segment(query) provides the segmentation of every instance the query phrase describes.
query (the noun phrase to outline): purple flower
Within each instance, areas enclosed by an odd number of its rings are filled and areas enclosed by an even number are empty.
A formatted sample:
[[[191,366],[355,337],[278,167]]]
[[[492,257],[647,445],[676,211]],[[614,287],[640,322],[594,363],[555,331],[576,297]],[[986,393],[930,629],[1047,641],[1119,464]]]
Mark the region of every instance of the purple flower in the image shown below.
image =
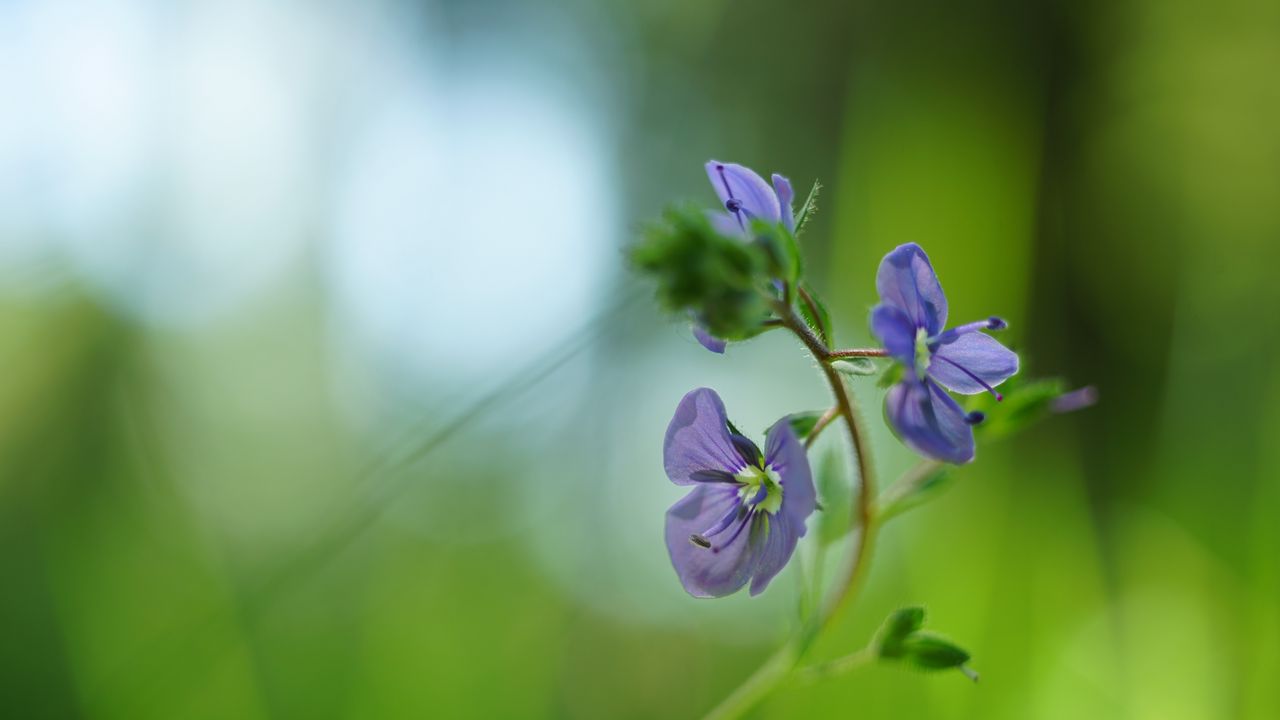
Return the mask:
[[[793,191],[789,180],[780,174],[772,174],[772,187],[753,171],[741,165],[711,160],[705,165],[708,176],[722,203],[724,210],[711,213],[713,225],[725,235],[746,234],[752,219],[760,219],[773,223],[782,222],[788,230],[794,232],[794,217],[792,207]]]
[[[903,378],[891,388],[886,398],[886,416],[899,437],[916,452],[939,460],[960,464],[974,459],[974,441],[971,425],[982,420],[981,412],[967,415],[943,388],[963,394],[990,392],[999,400],[1004,398],[993,388],[1017,372],[1019,364],[1017,355],[980,330],[1002,330],[1007,323],[995,317],[944,330],[947,317],[947,301],[927,256],[919,246],[911,242],[894,249],[882,260],[875,283],[882,302],[872,310],[871,329],[888,351],[904,368]]]
[[[1053,399],[1050,403],[1051,412],[1062,414],[1078,411],[1095,405],[1098,401],[1098,390],[1092,386],[1086,386],[1063,394]]]
[[[789,232],[794,232],[794,216],[791,204],[794,196],[790,180],[779,174],[772,174],[772,187],[753,171],[741,165],[711,160],[705,165],[708,176],[722,203],[723,210],[708,211],[708,217],[716,231],[727,236],[748,238],[751,219],[761,219],[772,223],[782,222]],[[726,341],[710,334],[695,321],[693,333],[702,346],[716,353],[724,353]]]
[[[686,591],[696,597],[721,597],[739,590],[750,580],[750,595],[759,594],[786,564],[806,529],[805,520],[816,508],[815,492],[806,452],[784,417],[767,432],[765,452],[730,427],[721,398],[711,389],[700,388],[689,392],[681,401],[667,431],[664,446],[664,467],[673,484],[694,486],[691,492],[667,511],[665,537],[671,561]]]

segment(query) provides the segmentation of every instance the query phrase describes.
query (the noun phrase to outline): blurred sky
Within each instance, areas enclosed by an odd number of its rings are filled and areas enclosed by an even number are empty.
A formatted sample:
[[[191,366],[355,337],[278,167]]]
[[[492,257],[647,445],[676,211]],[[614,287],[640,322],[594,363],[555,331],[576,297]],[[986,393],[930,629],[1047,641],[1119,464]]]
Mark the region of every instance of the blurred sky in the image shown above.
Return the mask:
[[[970,648],[983,684],[886,667],[777,693],[758,717],[1194,718],[1280,716],[1280,451],[1280,322],[1275,268],[1280,252],[1280,5],[1268,0],[1084,2],[720,2],[537,0],[203,2],[0,0],[0,578],[0,703],[12,717],[697,717],[730,691],[795,625],[799,562],[759,597],[697,602],[683,594],[661,544],[662,512],[683,494],[662,476],[660,438],[678,399],[694,386],[715,386],[737,425],[755,435],[784,413],[823,408],[827,392],[796,343],[769,334],[717,357],[700,349],[682,322],[660,316],[622,259],[639,226],[673,200],[715,201],[701,166],[711,156],[825,185],[819,215],[804,241],[813,283],[828,297],[843,346],[866,343],[876,261],[897,243],[918,241],[930,252],[958,320],[1001,314],[1028,373],[1099,386],[1101,405],[981,450],[944,496],[886,528],[866,593],[814,651],[819,660],[858,649],[892,608],[924,602],[934,626]],[[879,422],[881,394],[870,381],[857,387],[883,485],[914,460]]]

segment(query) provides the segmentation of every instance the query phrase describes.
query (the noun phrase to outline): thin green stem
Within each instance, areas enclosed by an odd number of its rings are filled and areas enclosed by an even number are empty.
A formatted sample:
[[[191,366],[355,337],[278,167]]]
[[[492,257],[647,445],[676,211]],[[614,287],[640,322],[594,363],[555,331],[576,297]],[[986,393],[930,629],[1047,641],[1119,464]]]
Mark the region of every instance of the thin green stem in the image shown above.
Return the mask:
[[[818,634],[834,620],[857,593],[866,575],[872,553],[877,526],[874,511],[875,485],[866,434],[854,401],[841,375],[831,364],[836,357],[787,303],[777,301],[774,308],[784,326],[791,330],[817,360],[834,396],[836,415],[845,419],[858,470],[858,498],[852,509],[852,521],[857,533],[855,544],[831,593],[810,622],[797,636],[783,645],[754,673],[707,715],[708,720],[720,720],[738,717],[752,708],[790,674]]]
[[[946,466],[941,462],[929,459],[919,461],[882,493],[876,502],[876,514],[880,522],[884,522],[915,506],[910,500],[928,482],[944,470]]]
[[[872,663],[878,656],[872,647],[866,647],[854,653],[823,663],[795,670],[797,680],[807,683],[813,683],[857,669]]]

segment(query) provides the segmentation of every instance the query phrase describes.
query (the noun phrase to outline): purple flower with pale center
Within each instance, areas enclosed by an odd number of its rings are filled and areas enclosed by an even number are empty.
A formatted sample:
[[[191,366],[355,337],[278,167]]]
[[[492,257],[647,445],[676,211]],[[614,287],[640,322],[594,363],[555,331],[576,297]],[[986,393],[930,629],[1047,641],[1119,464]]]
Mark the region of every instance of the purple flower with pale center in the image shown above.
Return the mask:
[[[997,316],[944,330],[948,311],[946,298],[926,253],[913,242],[894,249],[882,260],[875,283],[882,302],[872,310],[871,327],[886,349],[904,368],[903,378],[890,389],[885,404],[887,418],[899,437],[913,450],[938,460],[959,464],[970,462],[975,455],[972,425],[984,419],[981,413],[966,414],[944,388],[963,394],[991,393],[999,400],[1004,399],[994,388],[1019,370],[1018,356],[981,330],[1000,330],[1008,325]]]
[[[750,582],[750,595],[758,595],[788,562],[800,538],[806,534],[806,520],[816,507],[815,491],[806,452],[786,417],[776,422],[768,433],[763,454],[752,441],[732,430],[720,397],[712,389],[700,388],[689,392],[681,401],[667,430],[664,446],[664,467],[673,484],[694,486],[690,492],[667,511],[665,537],[671,561],[686,591],[696,597],[721,597],[731,594]]]
[[[794,195],[789,179],[777,173],[772,174],[772,187],[753,171],[741,165],[711,160],[705,165],[708,176],[722,203],[723,210],[708,211],[708,217],[716,231],[727,236],[748,239],[751,220],[758,219],[774,223],[782,222],[789,232],[794,232],[794,213],[791,205]],[[693,331],[696,338],[707,349],[717,353],[724,353],[726,341],[712,335],[695,322]]]

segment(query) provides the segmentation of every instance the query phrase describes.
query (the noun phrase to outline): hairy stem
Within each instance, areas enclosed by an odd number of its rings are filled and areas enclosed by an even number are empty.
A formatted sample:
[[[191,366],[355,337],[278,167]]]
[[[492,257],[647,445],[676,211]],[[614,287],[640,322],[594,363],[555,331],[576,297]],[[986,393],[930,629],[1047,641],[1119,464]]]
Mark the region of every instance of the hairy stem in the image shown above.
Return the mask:
[[[857,533],[854,546],[831,593],[807,626],[792,640],[786,643],[740,686],[708,714],[708,720],[719,720],[738,717],[752,708],[789,675],[817,635],[835,619],[860,588],[870,562],[877,528],[874,512],[874,479],[866,434],[852,396],[841,375],[831,364],[837,358],[787,303],[777,301],[774,308],[783,325],[792,331],[816,359],[835,399],[834,415],[845,419],[858,470],[857,500],[852,509],[852,521]]]
[[[828,354],[831,359],[836,359],[880,357],[888,357],[888,350],[881,348],[852,348],[850,349],[844,349],[832,350]]]
[[[816,441],[821,432],[834,420],[840,416],[839,408],[834,406],[820,416],[804,442],[806,449],[810,448]]]

